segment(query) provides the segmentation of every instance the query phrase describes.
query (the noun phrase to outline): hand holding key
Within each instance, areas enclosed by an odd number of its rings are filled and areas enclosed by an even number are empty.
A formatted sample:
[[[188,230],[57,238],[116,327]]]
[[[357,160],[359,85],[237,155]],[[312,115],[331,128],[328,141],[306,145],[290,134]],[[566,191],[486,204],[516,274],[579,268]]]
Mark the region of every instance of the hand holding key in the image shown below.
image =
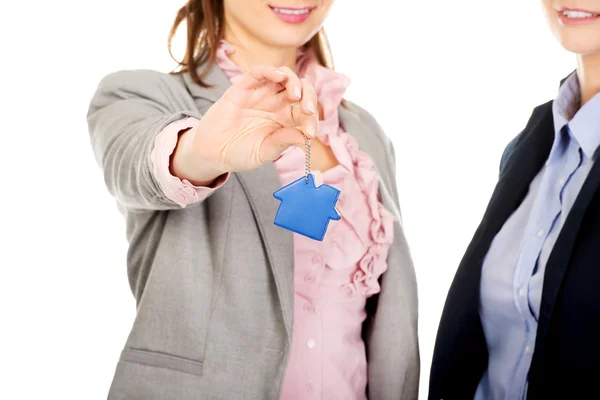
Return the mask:
[[[316,92],[308,81],[301,79],[289,68],[257,67],[246,73],[234,82],[221,98],[207,111],[197,126],[181,136],[174,157],[173,166],[178,176],[196,182],[208,182],[225,172],[241,172],[254,169],[267,162],[274,161],[291,145],[304,145],[305,137],[311,138],[315,136],[318,128],[318,118]]]

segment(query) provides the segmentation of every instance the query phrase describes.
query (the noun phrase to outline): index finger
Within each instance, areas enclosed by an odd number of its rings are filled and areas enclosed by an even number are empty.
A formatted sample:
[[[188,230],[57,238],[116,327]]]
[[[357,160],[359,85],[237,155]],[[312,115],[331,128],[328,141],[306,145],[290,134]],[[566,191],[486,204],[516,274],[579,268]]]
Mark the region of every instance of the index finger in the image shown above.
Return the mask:
[[[235,82],[236,85],[243,89],[247,90],[256,89],[266,81],[270,81],[276,83],[281,83],[286,80],[286,76],[279,73],[277,71],[274,67],[266,66],[258,66],[253,68],[244,74],[240,79]]]

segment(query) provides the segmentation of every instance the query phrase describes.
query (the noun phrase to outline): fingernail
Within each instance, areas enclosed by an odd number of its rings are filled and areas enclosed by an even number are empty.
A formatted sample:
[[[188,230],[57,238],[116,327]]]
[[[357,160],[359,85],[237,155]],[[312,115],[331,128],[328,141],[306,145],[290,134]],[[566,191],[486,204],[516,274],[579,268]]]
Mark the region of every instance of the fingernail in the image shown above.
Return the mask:
[[[315,105],[312,101],[308,101],[307,106],[308,110],[313,114],[316,113],[316,109]]]
[[[311,138],[315,136],[315,128],[311,125],[310,125],[306,128],[306,132]]]
[[[293,93],[295,97],[300,98],[301,98],[301,89],[299,87],[295,87],[293,90]]]

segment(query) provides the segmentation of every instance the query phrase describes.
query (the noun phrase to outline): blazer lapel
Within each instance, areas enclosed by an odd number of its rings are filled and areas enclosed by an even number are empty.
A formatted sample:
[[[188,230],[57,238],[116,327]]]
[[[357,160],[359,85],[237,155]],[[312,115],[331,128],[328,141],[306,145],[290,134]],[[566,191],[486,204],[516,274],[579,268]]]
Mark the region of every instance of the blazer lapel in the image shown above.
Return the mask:
[[[234,174],[241,184],[250,204],[262,238],[269,263],[273,272],[282,309],[284,321],[289,340],[291,339],[293,308],[293,238],[292,233],[274,225],[274,218],[280,203],[273,197],[273,193],[281,187],[279,178],[273,164],[270,163],[252,171]],[[208,107],[220,99],[231,85],[230,81],[222,70],[218,66],[214,66],[207,74],[205,80],[210,86],[206,88],[193,83],[189,75],[184,73],[183,78],[190,94]]]
[[[293,309],[293,284],[294,259],[293,248],[293,236],[291,232],[274,225],[274,219],[280,203],[273,197],[273,193],[281,187],[279,178],[273,164],[266,164],[259,168],[248,172],[235,174],[239,180],[247,196],[254,214],[265,248],[267,256],[272,268],[283,312],[283,316],[288,336],[291,340]]]
[[[593,166],[561,230],[546,266],[536,340],[535,351],[533,357],[531,370],[535,370],[543,358],[543,350],[554,308],[574,247],[584,217],[591,202],[600,188],[600,163],[596,161]]]

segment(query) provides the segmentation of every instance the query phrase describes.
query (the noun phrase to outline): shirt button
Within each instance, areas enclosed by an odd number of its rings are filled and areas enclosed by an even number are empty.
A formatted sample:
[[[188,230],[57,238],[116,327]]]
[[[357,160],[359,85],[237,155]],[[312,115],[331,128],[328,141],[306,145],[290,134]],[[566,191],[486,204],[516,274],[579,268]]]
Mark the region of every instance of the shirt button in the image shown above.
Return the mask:
[[[518,293],[520,297],[524,297],[525,292],[523,287],[520,287]]]
[[[531,347],[532,346],[528,345],[525,347],[525,351],[526,353],[530,353],[531,349]]]
[[[354,292],[351,287],[346,287],[345,292],[346,297],[350,297],[349,298],[354,296]]]
[[[308,313],[314,313],[315,311],[315,307],[314,305],[310,303],[306,303],[303,307],[304,311]]]
[[[316,347],[316,341],[313,339],[309,339],[306,344],[308,348],[312,349]]]
[[[563,178],[562,177],[559,181],[559,183],[561,186],[565,184],[566,180]]]
[[[315,255],[312,259],[312,263],[315,265],[321,265],[323,262],[323,258],[319,255]]]
[[[307,283],[313,283],[315,280],[315,274],[312,272],[310,272],[305,275],[304,280]]]
[[[305,390],[308,392],[312,392],[313,388],[313,386],[309,383],[308,382],[305,386]]]
[[[540,229],[537,233],[537,236],[540,237],[543,235],[544,235],[545,232],[544,229]]]

